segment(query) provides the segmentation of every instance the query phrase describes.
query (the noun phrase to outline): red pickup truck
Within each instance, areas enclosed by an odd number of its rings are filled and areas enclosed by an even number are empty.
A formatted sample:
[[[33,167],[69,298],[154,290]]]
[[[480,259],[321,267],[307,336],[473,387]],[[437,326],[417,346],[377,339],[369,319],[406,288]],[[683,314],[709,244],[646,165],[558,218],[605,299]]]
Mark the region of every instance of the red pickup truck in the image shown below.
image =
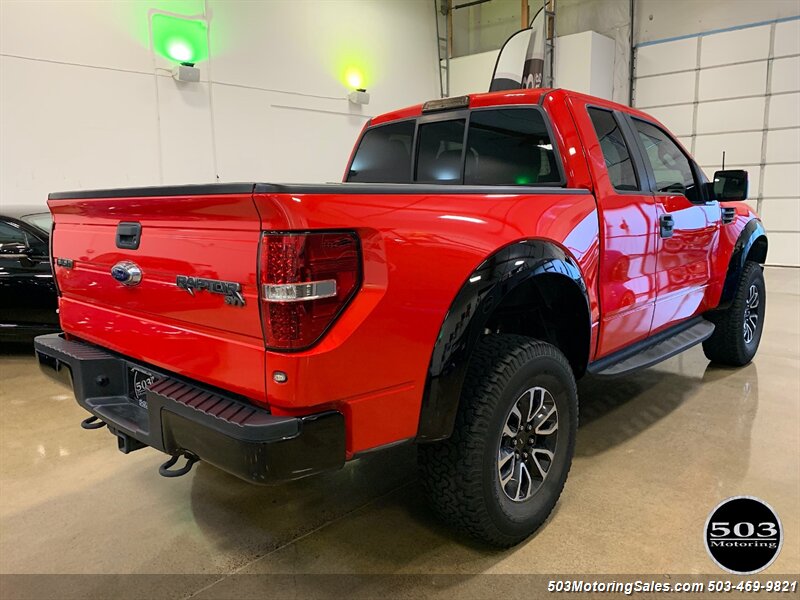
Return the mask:
[[[571,464],[578,421],[577,377],[616,376],[656,363],[701,342],[708,359],[727,365],[745,365],[759,346],[766,304],[762,266],[768,249],[764,228],[746,203],[747,172],[719,171],[710,183],[688,153],[660,122],[635,109],[565,90],[518,90],[437,100],[373,118],[364,129],[349,162],[343,183],[312,185],[245,183],[51,193],[48,203],[54,218],[52,249],[63,334],[40,336],[34,345],[43,371],[72,384],[78,403],[90,413],[84,428],[108,427],[125,453],[150,445],[172,457],[160,469],[165,476],[183,475],[199,459],[254,483],[273,483],[336,468],[368,452],[406,442],[418,443],[420,476],[438,514],[488,544],[505,547],[522,541],[544,522],[560,496]]]

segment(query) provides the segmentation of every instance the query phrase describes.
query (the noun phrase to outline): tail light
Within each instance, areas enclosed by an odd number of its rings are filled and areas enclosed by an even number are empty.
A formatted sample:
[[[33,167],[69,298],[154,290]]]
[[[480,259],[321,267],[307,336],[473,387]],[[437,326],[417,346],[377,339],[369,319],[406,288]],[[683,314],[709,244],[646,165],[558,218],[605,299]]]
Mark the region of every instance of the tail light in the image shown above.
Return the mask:
[[[360,284],[361,266],[359,239],[353,232],[323,232],[319,233],[264,233],[261,244],[260,275],[263,331],[267,347],[272,349],[291,350],[305,349],[317,342],[338,317],[356,293]]]

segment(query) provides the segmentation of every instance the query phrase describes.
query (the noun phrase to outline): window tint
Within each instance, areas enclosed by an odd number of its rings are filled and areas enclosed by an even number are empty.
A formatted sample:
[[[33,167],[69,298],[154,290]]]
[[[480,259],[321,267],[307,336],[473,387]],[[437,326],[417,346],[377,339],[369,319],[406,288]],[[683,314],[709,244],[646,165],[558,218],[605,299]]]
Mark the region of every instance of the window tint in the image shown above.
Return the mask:
[[[418,151],[415,181],[431,183],[461,183],[462,151],[465,119],[432,122],[419,125],[418,132]]]
[[[589,107],[588,111],[599,141],[610,180],[614,188],[618,190],[640,190],[628,148],[614,115],[609,111]]]
[[[411,168],[411,149],[414,130],[414,121],[405,121],[376,127],[367,131],[363,137],[350,168],[347,180],[351,182],[380,183],[409,183]]]
[[[699,189],[695,182],[689,160],[676,143],[672,141],[668,135],[657,127],[637,119],[632,120],[655,176],[657,191],[663,193],[674,193],[685,194],[690,201],[700,201]]]
[[[465,165],[465,183],[480,185],[529,185],[545,183],[558,183],[560,179],[553,147],[542,114],[536,109],[516,109],[507,109],[475,111],[471,114]]]
[[[27,246],[27,237],[24,231],[20,228],[9,223],[0,221],[0,247],[1,247],[7,244],[21,244]]]

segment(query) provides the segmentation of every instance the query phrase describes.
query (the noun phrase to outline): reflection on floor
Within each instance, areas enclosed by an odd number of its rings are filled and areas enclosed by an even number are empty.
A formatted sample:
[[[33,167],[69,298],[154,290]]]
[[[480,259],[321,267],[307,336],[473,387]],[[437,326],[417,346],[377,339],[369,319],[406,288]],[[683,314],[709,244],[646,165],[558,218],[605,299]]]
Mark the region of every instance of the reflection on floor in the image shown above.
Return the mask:
[[[531,540],[504,553],[485,550],[440,525],[427,511],[415,475],[413,447],[399,448],[362,459],[335,473],[278,487],[256,488],[201,463],[190,476],[168,481],[156,473],[163,456],[149,448],[124,457],[106,431],[86,432],[77,425],[85,415],[68,392],[40,376],[28,347],[8,348],[0,358],[0,572],[5,573],[177,573],[209,575],[166,583],[162,594],[172,597],[210,597],[230,573],[480,574],[489,573],[720,573],[702,548],[701,530],[710,509],[727,496],[746,494],[762,497],[776,509],[788,534],[781,555],[766,573],[797,573],[800,569],[800,293],[800,270],[767,269],[769,305],[762,347],[754,363],[737,371],[710,366],[698,347],[645,372],[614,380],[583,379],[579,385],[582,415],[575,461],[562,500],[547,525]]]

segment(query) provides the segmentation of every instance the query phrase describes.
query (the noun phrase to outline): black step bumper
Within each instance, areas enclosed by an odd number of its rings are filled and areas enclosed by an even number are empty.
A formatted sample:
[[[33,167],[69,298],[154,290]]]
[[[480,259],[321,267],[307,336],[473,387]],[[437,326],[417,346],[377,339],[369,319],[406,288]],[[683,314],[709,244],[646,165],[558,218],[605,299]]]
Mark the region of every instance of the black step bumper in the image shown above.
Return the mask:
[[[213,465],[248,481],[263,484],[296,479],[322,471],[340,468],[345,461],[345,430],[343,414],[333,411],[302,417],[275,416],[264,409],[193,382],[183,380],[81,341],[66,340],[61,333],[36,337],[35,348],[41,370],[50,377],[72,386],[78,403],[105,423],[118,440],[119,449],[126,453],[147,445],[171,455],[188,452]],[[146,402],[136,402],[130,390],[130,368],[141,368],[156,375],[157,379],[146,391]]]

